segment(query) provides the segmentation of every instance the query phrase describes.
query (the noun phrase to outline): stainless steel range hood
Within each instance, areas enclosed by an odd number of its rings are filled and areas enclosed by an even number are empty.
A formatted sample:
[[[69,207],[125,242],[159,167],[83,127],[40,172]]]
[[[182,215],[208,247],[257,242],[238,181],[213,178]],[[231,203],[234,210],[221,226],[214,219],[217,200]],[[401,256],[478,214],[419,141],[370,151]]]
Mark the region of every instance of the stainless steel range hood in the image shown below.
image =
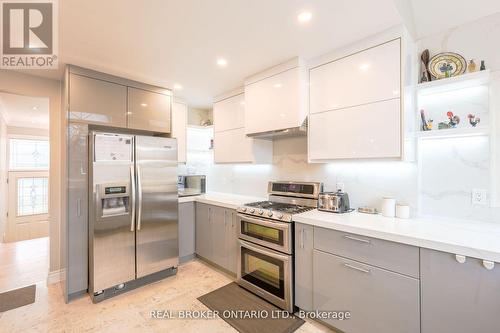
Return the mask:
[[[307,136],[308,126],[308,119],[306,118],[301,126],[283,129],[264,132],[258,133],[247,134],[248,137],[271,140],[278,138],[294,137],[303,136]]]

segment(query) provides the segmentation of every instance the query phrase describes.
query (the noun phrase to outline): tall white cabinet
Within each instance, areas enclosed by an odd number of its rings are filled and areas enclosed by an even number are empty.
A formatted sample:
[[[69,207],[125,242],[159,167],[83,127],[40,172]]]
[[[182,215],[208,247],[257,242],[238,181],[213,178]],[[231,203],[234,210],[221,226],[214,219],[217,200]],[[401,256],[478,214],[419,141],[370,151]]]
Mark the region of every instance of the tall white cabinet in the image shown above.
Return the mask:
[[[401,71],[401,39],[398,38],[387,42],[323,64],[310,69],[309,158],[310,162],[318,162],[337,159],[364,158],[402,158],[402,142]]]
[[[213,107],[214,119],[214,159],[215,163],[272,163],[272,141],[259,139],[255,139],[248,137],[245,133],[245,95],[242,89],[238,89],[218,97],[215,102]]]

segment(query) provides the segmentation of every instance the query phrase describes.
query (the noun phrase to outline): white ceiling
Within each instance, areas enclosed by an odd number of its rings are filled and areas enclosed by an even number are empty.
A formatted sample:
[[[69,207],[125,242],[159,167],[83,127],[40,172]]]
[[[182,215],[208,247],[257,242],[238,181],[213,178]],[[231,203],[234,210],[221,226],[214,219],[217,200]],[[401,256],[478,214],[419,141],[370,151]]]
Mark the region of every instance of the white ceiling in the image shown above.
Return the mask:
[[[402,16],[405,24],[415,38],[419,39],[425,37],[453,28],[465,23],[470,22],[495,13],[500,12],[500,0],[473,0],[475,1],[457,0],[394,0],[395,4]]]
[[[183,90],[175,92],[177,96],[184,98],[193,107],[210,108],[214,96],[242,85],[245,77],[296,56],[301,56],[307,59],[318,56],[401,23],[406,25],[415,38],[420,38],[499,11],[500,0],[478,0],[471,2],[452,0],[228,0],[65,0],[60,2],[60,59],[62,64],[69,63],[149,83],[172,88],[175,83],[183,85]],[[312,11],[313,18],[308,24],[297,23],[297,14],[304,10]],[[32,74],[59,78],[63,71],[28,71]],[[226,57],[228,66],[220,69],[216,64],[217,57]]]
[[[45,129],[49,128],[49,98],[32,97],[6,93],[0,92],[0,112],[8,126],[24,127]]]
[[[184,87],[177,95],[183,97],[194,107],[211,107],[213,96],[242,85],[245,77],[296,56],[308,58],[317,56],[400,23],[401,19],[392,0],[214,0],[149,0],[145,1],[131,0],[60,0],[60,54],[62,61],[151,83],[172,87],[175,82]],[[310,23],[301,25],[297,21],[297,14],[304,10],[312,11],[313,17]],[[217,57],[225,57],[228,62],[227,68],[219,68],[216,64]]]

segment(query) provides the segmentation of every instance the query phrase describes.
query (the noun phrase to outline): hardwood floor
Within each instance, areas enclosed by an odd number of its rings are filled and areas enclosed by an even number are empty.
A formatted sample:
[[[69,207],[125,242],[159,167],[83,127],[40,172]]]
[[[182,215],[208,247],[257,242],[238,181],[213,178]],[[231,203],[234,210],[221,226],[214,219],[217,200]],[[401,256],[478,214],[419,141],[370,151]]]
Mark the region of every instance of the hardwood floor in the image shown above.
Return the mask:
[[[48,257],[49,237],[35,239],[8,243],[0,243],[0,292],[40,282],[46,283],[48,272]]]
[[[87,295],[68,304],[64,304],[59,284],[46,286],[44,282],[37,285],[37,294],[35,303],[0,314],[0,332],[157,332],[180,332],[184,333],[197,332],[238,332],[220,318],[212,319],[151,319],[151,310],[204,310],[208,309],[196,298],[231,282],[231,278],[200,261],[195,260],[180,266],[177,275],[104,301],[94,305]],[[315,321],[307,321],[295,332],[300,333],[333,332]]]

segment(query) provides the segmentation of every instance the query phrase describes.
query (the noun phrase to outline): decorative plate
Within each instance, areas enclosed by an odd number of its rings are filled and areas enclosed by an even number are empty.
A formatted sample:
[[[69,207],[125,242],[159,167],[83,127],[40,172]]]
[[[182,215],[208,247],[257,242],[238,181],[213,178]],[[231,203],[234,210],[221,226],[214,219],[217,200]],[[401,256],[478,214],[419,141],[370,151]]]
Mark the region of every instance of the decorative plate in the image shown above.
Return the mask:
[[[465,58],[459,54],[451,52],[445,52],[434,55],[431,59],[428,65],[428,69],[433,76],[438,79],[460,75],[466,72],[467,64]]]

